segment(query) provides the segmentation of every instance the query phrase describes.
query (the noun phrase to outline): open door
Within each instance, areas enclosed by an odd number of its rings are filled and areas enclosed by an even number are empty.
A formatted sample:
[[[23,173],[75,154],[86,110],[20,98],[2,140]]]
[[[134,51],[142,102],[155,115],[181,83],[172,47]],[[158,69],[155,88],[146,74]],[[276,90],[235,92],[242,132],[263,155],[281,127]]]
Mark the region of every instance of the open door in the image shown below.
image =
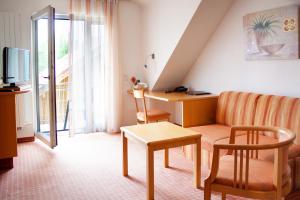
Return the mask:
[[[35,135],[40,139],[47,144],[53,149],[57,145],[57,136],[56,113],[56,99],[55,76],[55,25],[54,27],[55,19],[55,8],[49,6],[36,13],[32,17],[32,52],[34,89],[35,119]]]

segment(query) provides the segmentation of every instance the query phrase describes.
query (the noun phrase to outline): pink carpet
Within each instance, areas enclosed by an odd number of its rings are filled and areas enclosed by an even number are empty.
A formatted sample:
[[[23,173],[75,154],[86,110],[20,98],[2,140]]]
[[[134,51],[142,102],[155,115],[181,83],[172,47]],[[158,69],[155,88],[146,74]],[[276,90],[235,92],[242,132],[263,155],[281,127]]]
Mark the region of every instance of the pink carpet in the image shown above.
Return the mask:
[[[138,144],[129,140],[129,171],[130,177],[126,178],[121,175],[121,139],[120,135],[110,135],[103,133],[81,135],[70,138],[59,138],[59,145],[54,150],[50,149],[38,140],[31,143],[18,144],[18,157],[14,159],[14,163],[15,167],[11,170],[5,171],[0,171],[0,200],[56,200],[60,199],[81,200],[85,200],[89,199],[96,200],[107,200],[111,199],[118,200],[124,199],[131,200],[141,200],[146,199],[145,174],[145,149]],[[155,152],[155,199],[168,200],[180,200],[203,199],[203,191],[194,188],[193,184],[192,163],[184,158],[178,149],[172,149],[170,152],[170,164],[171,168],[167,169],[163,167],[163,156],[162,152]],[[213,199],[221,199],[220,194],[213,194]],[[206,176],[207,171],[203,170],[202,177]],[[237,199],[232,196],[227,199]]]

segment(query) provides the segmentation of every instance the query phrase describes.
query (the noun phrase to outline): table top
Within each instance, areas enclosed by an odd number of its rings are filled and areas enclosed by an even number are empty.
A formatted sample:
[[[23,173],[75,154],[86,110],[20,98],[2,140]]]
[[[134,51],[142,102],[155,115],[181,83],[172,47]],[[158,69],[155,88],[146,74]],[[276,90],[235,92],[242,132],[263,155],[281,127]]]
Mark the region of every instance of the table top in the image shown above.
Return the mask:
[[[138,140],[148,145],[160,143],[165,142],[173,142],[178,141],[183,139],[187,139],[200,138],[201,134],[198,132],[173,124],[169,122],[158,122],[156,123],[143,124],[135,125],[131,126],[121,127],[121,130]]]
[[[216,98],[219,96],[214,94],[202,95],[189,95],[183,92],[182,93],[178,92],[173,92],[167,93],[163,91],[150,91],[146,90],[144,94],[147,98],[159,100],[168,102],[172,102],[187,101],[203,99]],[[128,90],[129,95],[130,94],[133,94],[132,90]]]
[[[145,91],[145,97],[152,99],[153,99],[170,102],[186,101],[202,99],[215,98],[219,97],[218,96],[213,94],[205,95],[189,95],[185,93],[180,93],[176,92],[166,93],[163,91]]]
[[[7,91],[3,92],[0,92],[0,96],[1,96],[16,95],[30,92],[30,90],[20,90],[22,91],[18,91],[8,92],[10,91],[6,92]]]

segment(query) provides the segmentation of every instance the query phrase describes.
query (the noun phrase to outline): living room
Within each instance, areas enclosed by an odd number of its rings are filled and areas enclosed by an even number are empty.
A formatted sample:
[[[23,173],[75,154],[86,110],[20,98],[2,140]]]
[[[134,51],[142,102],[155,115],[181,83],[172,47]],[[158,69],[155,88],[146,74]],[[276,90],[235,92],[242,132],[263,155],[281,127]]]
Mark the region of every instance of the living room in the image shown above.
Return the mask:
[[[25,85],[10,80],[11,75],[3,73],[10,66],[1,60],[0,73],[5,87],[0,93],[1,105],[1,126],[12,125],[6,129],[0,129],[2,135],[12,128],[14,133],[3,137],[0,150],[0,165],[11,169],[0,170],[0,199],[205,199],[282,199],[300,199],[300,119],[299,38],[299,0],[192,0],[186,1],[172,0],[30,0],[0,0],[0,40],[1,54],[4,47],[27,51],[30,56],[29,73]],[[224,171],[222,161],[233,170],[228,174]],[[14,82],[21,87],[20,92],[11,87]],[[43,57],[45,68],[41,69],[39,60]],[[47,28],[38,23],[43,20],[47,20]],[[5,113],[12,113],[13,124]],[[10,106],[5,106],[6,98],[11,99]],[[59,20],[68,25],[57,26]],[[55,55],[62,55],[51,59],[51,53]],[[220,179],[218,172],[226,175]],[[269,167],[275,170],[259,170]],[[223,153],[226,143],[227,153]],[[241,145],[233,147],[234,142]]]

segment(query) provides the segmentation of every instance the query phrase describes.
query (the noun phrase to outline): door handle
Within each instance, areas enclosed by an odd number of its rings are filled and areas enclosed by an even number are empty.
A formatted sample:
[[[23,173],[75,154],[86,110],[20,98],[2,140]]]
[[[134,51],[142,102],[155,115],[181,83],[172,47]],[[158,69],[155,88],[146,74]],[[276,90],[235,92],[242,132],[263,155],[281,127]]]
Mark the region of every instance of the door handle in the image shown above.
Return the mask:
[[[50,80],[50,76],[43,76],[43,78],[48,79]]]

